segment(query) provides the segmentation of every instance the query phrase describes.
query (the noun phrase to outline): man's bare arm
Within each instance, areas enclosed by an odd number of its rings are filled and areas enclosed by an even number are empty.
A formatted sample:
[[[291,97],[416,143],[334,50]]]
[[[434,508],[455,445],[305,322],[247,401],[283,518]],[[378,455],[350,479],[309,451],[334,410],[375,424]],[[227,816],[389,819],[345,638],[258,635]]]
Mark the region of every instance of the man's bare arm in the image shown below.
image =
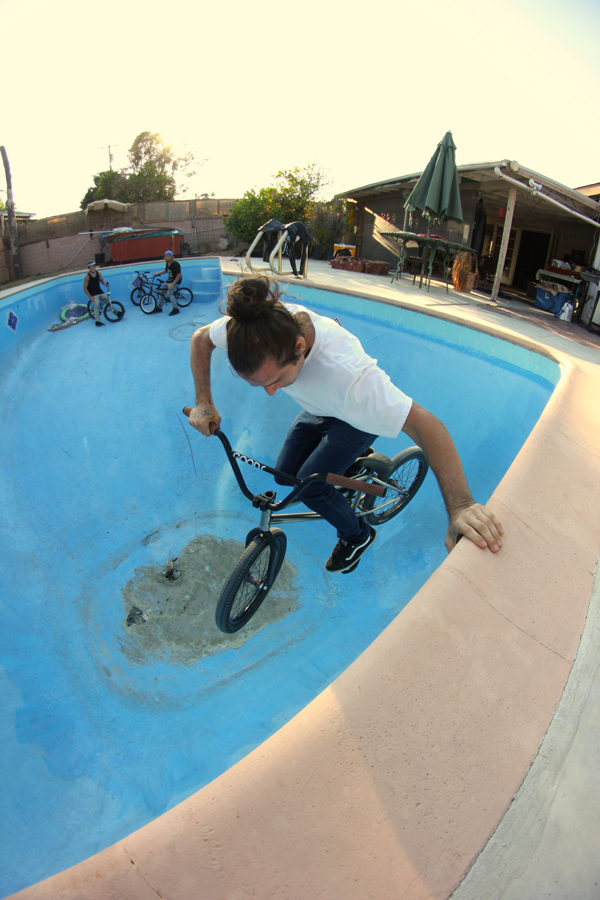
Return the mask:
[[[221,417],[213,402],[211,390],[210,370],[212,353],[215,347],[210,337],[210,325],[206,325],[196,331],[192,336],[190,350],[190,359],[195,388],[195,405],[189,417],[189,423],[207,437],[220,425]]]
[[[464,535],[482,549],[488,547],[496,553],[502,546],[501,536],[503,532],[502,525],[492,512],[478,503],[473,502],[458,453],[450,435],[442,422],[418,404],[414,403],[402,430],[422,448],[438,481],[447,510],[450,521],[445,543],[448,553],[452,550],[460,536]]]

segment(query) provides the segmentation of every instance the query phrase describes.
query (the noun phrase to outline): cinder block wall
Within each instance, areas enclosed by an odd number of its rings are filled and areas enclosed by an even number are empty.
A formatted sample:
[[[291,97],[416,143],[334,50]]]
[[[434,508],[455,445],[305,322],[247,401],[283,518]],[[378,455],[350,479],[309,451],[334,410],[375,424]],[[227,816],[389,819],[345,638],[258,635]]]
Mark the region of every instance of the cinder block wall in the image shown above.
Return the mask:
[[[188,244],[192,253],[207,253],[217,249],[219,240],[227,235],[224,217],[231,207],[233,199],[198,200],[131,204],[126,213],[108,209],[88,214],[80,211],[19,224],[19,243],[24,277],[37,276],[80,270],[98,253],[104,253],[106,263],[112,262],[111,248],[99,232],[107,232],[117,227],[150,228],[159,230],[176,228],[182,232],[184,242]],[[0,253],[0,284],[6,284],[11,280],[5,253]]]

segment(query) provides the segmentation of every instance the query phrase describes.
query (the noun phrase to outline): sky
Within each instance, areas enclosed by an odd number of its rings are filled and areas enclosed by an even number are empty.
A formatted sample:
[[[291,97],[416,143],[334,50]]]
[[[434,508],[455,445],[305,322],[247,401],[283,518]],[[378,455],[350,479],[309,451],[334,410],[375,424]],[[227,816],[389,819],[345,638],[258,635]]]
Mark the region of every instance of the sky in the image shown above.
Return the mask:
[[[181,0],[173,6],[153,0],[122,0],[115,6],[76,0],[0,0],[3,74],[0,139],[11,165],[14,201],[18,209],[42,217],[75,211],[97,172],[108,168],[110,145],[114,169],[127,166],[127,151],[140,131],[158,132],[177,153],[193,149],[200,164],[182,199],[205,193],[230,199],[269,185],[277,171],[316,163],[328,180],[321,197],[423,169],[446,131],[452,131],[458,165],[509,158],[571,187],[600,182],[600,123],[597,110],[600,91],[600,2],[593,0],[429,0],[425,3],[380,0],[371,7],[362,0],[307,0],[302,4],[251,4],[237,0]],[[0,167],[0,199],[6,201],[6,183]]]

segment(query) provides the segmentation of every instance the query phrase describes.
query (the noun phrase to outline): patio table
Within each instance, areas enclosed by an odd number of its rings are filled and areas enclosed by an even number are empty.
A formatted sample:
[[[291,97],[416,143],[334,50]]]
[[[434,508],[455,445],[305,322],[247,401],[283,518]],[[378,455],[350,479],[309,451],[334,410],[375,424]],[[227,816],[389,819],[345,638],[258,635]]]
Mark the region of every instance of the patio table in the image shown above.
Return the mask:
[[[450,261],[457,253],[464,251],[473,255],[477,261],[476,253],[472,248],[438,237],[405,232],[386,232],[385,236],[391,238],[397,242],[400,250],[400,256],[397,269],[392,272],[392,281],[400,279],[408,254],[408,245],[415,241],[419,249],[419,258],[421,262],[421,273],[419,287],[421,289],[426,265],[428,266],[427,283],[429,292],[432,271],[435,254],[439,251],[443,254],[443,265],[445,277],[446,289],[448,293],[448,265]]]

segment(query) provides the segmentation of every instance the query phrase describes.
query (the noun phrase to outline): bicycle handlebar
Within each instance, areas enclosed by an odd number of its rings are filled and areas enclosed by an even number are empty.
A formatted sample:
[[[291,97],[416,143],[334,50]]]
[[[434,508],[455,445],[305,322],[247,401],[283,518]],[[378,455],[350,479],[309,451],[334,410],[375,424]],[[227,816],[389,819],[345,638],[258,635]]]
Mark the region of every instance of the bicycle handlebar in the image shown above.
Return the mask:
[[[304,487],[316,480],[323,480],[333,485],[381,497],[385,495],[385,489],[379,485],[370,484],[334,473],[322,474],[315,473],[302,481],[287,474],[279,471],[257,461],[252,460],[233,451],[227,438],[220,428],[216,427],[211,433],[215,435],[221,440],[241,490],[251,501],[256,498],[248,489],[239,469],[236,456],[246,462],[281,479],[294,486],[292,493],[283,502],[293,502],[301,492]],[[189,418],[193,408],[187,406],[183,408],[183,413]]]

